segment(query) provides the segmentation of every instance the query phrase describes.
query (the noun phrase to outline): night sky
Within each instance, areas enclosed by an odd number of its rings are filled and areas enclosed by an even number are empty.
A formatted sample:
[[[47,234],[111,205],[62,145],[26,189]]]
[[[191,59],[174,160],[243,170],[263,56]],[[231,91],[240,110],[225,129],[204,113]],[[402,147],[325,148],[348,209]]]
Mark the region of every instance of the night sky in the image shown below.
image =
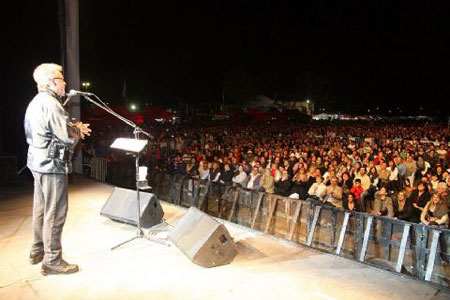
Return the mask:
[[[311,99],[320,107],[325,107],[328,111],[360,113],[380,106],[380,114],[391,110],[403,114],[448,114],[450,99],[450,48],[450,6],[449,1],[391,1],[386,0],[348,1],[246,1],[242,0],[176,1],[134,1],[80,0],[80,44],[81,80],[91,82],[90,91],[111,103],[122,104],[122,87],[126,77],[128,99],[168,107],[188,102],[193,105],[211,102],[233,104],[260,94],[279,100],[300,100]],[[1,58],[1,78],[5,92],[1,102],[2,120],[2,133],[0,147],[9,152],[16,152],[24,146],[24,140],[13,144],[11,138],[23,137],[22,121],[25,108],[35,93],[35,85],[32,79],[33,68],[41,62],[61,62],[61,51],[57,0],[43,1],[17,1],[2,11],[10,16],[2,20],[4,48],[8,53]]]

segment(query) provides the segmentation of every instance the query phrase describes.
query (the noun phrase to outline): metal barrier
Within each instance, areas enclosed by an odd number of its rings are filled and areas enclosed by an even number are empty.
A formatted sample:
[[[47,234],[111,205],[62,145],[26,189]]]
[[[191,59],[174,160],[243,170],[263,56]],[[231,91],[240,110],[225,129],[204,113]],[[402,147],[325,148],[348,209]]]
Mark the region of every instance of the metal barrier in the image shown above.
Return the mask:
[[[278,195],[260,192],[239,187],[227,186],[186,176],[166,174],[162,171],[155,171],[148,175],[149,183],[153,188],[153,192],[161,199],[185,207],[194,206],[214,216],[301,244],[333,254],[420,279],[446,288],[450,287],[450,274],[448,246],[450,241],[450,230],[376,216],[370,214],[347,211],[312,201],[291,199]],[[132,179],[130,185],[134,180],[133,174],[129,175],[124,166],[120,165],[116,169],[111,165],[111,173],[121,172],[117,179],[114,174],[108,174],[108,167],[105,159],[93,158],[84,158],[83,163],[89,169],[90,177],[115,184],[118,182],[122,184],[128,177]]]
[[[90,177],[103,182],[106,182],[108,165],[107,160],[103,158],[91,157],[83,157],[83,167],[87,169],[87,173],[88,173]]]
[[[186,207],[195,206],[211,215],[301,244],[333,254],[420,279],[446,288],[450,286],[449,268],[448,263],[450,255],[447,251],[450,239],[450,230],[376,216],[370,214],[347,211],[312,201],[291,199],[273,194],[265,193],[238,187],[225,186],[217,183],[203,181],[186,176],[170,175],[161,172],[150,175],[153,188],[160,199]]]

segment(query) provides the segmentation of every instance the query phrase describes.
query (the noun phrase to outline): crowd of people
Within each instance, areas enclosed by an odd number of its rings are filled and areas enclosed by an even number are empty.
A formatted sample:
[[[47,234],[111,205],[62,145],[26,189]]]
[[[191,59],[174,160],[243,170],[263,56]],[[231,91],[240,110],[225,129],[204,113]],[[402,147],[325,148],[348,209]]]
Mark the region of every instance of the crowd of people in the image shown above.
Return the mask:
[[[347,210],[367,212],[382,216],[448,228],[450,199],[450,134],[446,124],[438,124],[427,122],[297,122],[232,122],[222,121],[199,124],[167,125],[150,126],[143,128],[154,136],[141,160],[151,170],[158,170],[173,174],[193,176],[203,180],[277,194],[298,199],[308,199]],[[127,159],[122,153],[111,151],[108,147],[115,138],[132,135],[131,129],[118,127],[106,127],[96,129],[96,136],[83,145],[85,154],[105,158],[112,165],[117,165],[123,172]],[[124,176],[134,180],[133,161],[129,159],[130,172]]]

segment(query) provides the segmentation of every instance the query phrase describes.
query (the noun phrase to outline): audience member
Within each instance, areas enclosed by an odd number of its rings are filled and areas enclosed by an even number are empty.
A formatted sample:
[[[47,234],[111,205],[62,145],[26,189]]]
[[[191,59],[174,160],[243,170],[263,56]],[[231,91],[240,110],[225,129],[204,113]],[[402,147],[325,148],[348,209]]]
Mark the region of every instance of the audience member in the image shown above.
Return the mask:
[[[388,196],[387,189],[383,186],[380,190],[375,193],[374,208],[374,214],[378,216],[385,216],[389,218],[393,218],[394,216],[394,211],[392,199]]]
[[[343,202],[343,208],[347,210],[358,212],[362,211],[361,210],[359,203],[356,201],[354,195],[351,193],[349,193]]]
[[[412,204],[412,200],[410,198],[406,198],[405,192],[404,191],[400,191],[397,196],[398,197],[394,198],[393,204],[394,208],[394,215],[397,219],[412,222],[414,222],[414,208]]]

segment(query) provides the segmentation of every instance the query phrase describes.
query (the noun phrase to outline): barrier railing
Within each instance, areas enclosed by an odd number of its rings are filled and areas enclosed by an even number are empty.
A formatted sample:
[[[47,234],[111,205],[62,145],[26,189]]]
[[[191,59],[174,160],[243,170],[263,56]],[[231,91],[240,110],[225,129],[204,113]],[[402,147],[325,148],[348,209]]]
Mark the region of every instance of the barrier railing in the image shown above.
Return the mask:
[[[325,206],[315,201],[290,199],[282,196],[201,180],[187,176],[166,174],[160,170],[149,174],[148,179],[153,191],[160,199],[186,207],[194,206],[211,215],[301,244],[323,251],[433,283],[445,288],[450,288],[450,274],[448,246],[450,239],[450,230],[396,220],[364,213],[352,212],[329,206]],[[115,178],[109,174],[104,178]],[[92,167],[97,165],[91,161]]]
[[[323,251],[433,283],[446,288],[450,286],[449,268],[448,263],[450,255],[447,251],[450,239],[450,230],[396,220],[364,213],[352,212],[329,206],[313,201],[291,199],[282,196],[260,192],[239,187],[233,187],[200,180],[186,176],[162,174],[154,174],[151,181],[154,191],[160,199],[186,207],[195,206],[211,215],[301,244]]]
[[[108,164],[106,159],[102,158],[92,157],[83,157],[83,167],[86,171],[85,175],[86,173],[90,177],[100,181],[104,182],[106,181]]]

